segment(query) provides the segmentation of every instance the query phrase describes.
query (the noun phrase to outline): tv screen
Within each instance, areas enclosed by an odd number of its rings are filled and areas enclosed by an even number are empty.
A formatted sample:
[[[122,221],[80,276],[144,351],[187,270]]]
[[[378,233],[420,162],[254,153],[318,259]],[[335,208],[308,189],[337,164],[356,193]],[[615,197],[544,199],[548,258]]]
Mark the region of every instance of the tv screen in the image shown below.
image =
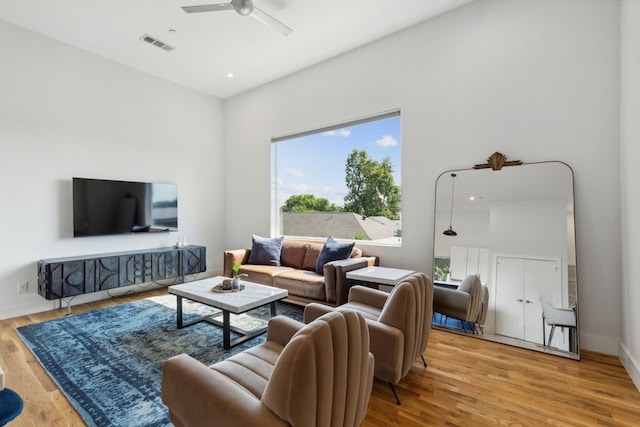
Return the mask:
[[[135,182],[80,178],[73,177],[73,213],[74,237],[140,233],[177,231],[178,225],[178,201],[176,184]]]

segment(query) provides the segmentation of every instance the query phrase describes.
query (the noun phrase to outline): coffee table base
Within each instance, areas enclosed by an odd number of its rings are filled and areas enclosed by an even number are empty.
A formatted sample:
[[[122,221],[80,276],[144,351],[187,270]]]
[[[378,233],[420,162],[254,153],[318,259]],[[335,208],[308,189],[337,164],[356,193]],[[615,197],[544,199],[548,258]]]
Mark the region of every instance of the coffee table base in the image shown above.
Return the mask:
[[[220,313],[203,317],[187,322],[183,322],[182,296],[176,295],[177,301],[177,328],[180,329],[201,322],[206,322],[223,328],[223,348],[227,350],[234,346],[238,345],[266,332],[267,328],[266,326],[256,329],[248,331],[231,325],[230,320],[230,311],[222,309]],[[276,302],[267,303],[270,305],[271,317],[277,316]],[[232,331],[242,336],[231,341],[231,331]],[[222,316],[222,321],[216,318]]]

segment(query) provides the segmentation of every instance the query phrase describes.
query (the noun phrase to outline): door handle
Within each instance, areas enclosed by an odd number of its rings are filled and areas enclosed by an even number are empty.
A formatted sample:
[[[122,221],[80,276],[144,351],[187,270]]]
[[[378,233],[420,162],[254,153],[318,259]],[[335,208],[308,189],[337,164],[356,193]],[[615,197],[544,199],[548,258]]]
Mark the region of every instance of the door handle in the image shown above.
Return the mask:
[[[515,299],[519,302],[523,302],[523,299]]]
[[[530,300],[526,300],[526,303],[530,304],[534,302]]]

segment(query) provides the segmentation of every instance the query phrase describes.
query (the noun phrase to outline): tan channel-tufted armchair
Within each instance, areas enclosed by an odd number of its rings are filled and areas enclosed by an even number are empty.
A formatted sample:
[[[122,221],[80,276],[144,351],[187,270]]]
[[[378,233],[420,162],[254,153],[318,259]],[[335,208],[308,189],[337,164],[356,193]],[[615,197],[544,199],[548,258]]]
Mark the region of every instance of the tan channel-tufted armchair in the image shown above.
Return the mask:
[[[474,325],[479,324],[483,324],[486,317],[486,309],[488,306],[488,288],[485,294],[479,275],[471,274],[466,277],[460,284],[457,289],[452,289],[436,286],[434,289],[434,311],[444,316],[457,319],[461,321],[464,329],[465,322],[469,322]],[[485,296],[487,301],[482,301]]]
[[[334,308],[316,303],[307,304],[304,314],[304,322],[308,323],[330,311],[345,311],[354,310],[361,313],[365,316],[369,330],[371,345],[370,349],[375,358],[375,377],[389,383],[397,403],[401,404],[394,386],[407,375],[415,360],[420,357],[426,368],[426,363],[422,355],[426,348],[430,332],[433,312],[433,285],[431,279],[423,273],[414,273],[395,286],[390,293],[377,290],[362,286],[353,286],[350,290],[347,304]]]
[[[307,325],[283,316],[276,316],[269,321],[266,342],[208,367],[183,353],[170,359],[163,365],[162,400],[169,407],[169,419],[176,427],[225,426],[255,426],[334,427],[359,425],[365,415],[372,387],[374,360],[369,350],[369,335],[363,315],[352,313],[330,313]]]

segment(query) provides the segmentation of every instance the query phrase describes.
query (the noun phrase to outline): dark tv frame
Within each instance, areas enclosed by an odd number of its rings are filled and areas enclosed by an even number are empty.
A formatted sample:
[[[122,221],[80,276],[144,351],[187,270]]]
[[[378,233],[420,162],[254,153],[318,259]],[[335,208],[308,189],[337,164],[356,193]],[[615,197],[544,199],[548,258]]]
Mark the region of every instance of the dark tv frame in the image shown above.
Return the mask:
[[[177,184],[161,182],[145,182],[73,177],[72,184],[73,237],[85,237],[132,234],[145,234],[159,232],[178,232],[178,191]]]

